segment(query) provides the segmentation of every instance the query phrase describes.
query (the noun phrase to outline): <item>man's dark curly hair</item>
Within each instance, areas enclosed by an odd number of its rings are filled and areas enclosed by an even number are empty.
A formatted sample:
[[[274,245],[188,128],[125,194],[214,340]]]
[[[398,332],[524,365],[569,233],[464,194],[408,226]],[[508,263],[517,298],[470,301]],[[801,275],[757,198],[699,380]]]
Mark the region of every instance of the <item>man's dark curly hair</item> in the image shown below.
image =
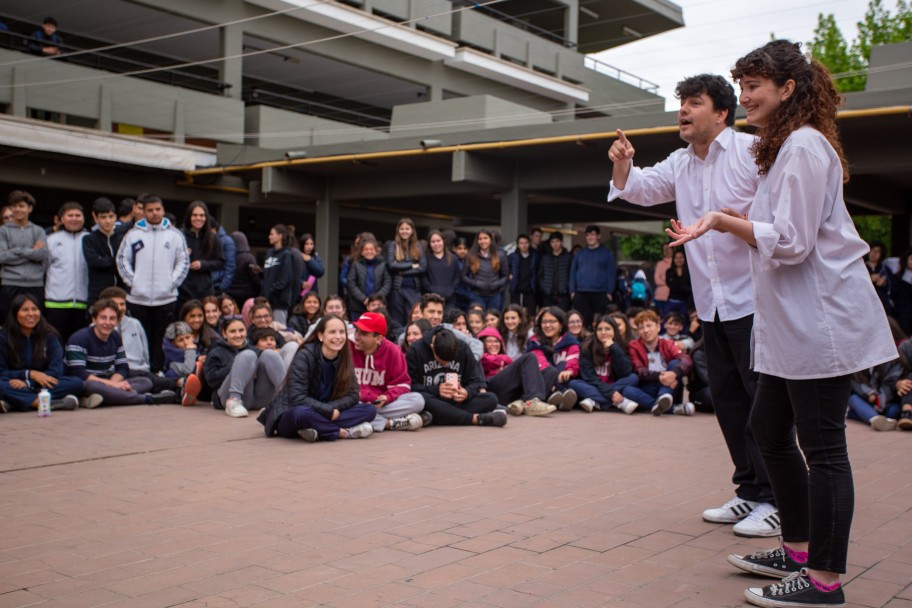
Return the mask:
[[[728,110],[725,120],[726,126],[734,125],[737,100],[732,85],[719,75],[701,74],[696,76],[688,77],[677,84],[675,91],[675,97],[680,100],[706,93],[712,100],[714,111]]]

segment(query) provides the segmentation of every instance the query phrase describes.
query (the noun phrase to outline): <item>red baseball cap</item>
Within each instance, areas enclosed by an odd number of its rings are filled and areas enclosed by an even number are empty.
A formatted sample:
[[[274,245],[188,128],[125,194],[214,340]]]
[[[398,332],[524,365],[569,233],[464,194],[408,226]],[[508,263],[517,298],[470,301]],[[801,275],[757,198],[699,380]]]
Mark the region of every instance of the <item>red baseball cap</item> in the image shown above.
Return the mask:
[[[356,328],[368,333],[376,333],[385,336],[387,331],[387,323],[385,318],[382,314],[374,312],[364,312],[353,324]]]

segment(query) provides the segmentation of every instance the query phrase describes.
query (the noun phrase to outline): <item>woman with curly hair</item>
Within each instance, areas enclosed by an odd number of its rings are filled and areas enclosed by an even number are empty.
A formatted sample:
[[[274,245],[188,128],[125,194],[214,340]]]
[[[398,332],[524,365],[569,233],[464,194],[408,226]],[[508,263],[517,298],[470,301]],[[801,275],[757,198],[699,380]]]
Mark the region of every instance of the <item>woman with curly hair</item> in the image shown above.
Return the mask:
[[[848,179],[847,162],[837,135],[836,110],[841,100],[824,65],[803,55],[799,44],[777,39],[738,60],[731,74],[741,87],[740,103],[746,108],[748,123],[759,128],[752,149],[761,178],[747,218],[732,212],[709,212],[690,227],[673,221],[668,233],[680,244],[700,237],[709,230],[726,231],[749,243],[756,310],[753,332],[753,364],[760,376],[750,424],[766,466],[781,520],[782,544],[772,550],[728,557],[730,563],[745,571],[784,579],[778,584],[745,590],[746,601],[759,606],[844,606],[840,577],[846,570],[849,534],[854,508],[854,488],[845,435],[845,415],[852,374],[898,357],[886,318],[862,258],[869,249],[855,229],[843,199],[843,183]]]

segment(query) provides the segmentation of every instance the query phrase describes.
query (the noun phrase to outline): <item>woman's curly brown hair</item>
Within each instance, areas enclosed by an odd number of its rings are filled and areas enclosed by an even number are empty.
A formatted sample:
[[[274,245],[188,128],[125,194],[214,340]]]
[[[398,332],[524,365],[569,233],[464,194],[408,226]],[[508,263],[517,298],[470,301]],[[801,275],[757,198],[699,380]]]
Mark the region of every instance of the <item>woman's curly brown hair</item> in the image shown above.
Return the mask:
[[[757,76],[770,79],[781,88],[789,79],[795,82],[795,92],[780,105],[767,124],[758,129],[758,137],[751,149],[761,175],[768,173],[786,139],[792,132],[805,125],[811,125],[824,136],[839,156],[843,170],[843,181],[847,183],[849,176],[848,165],[839,138],[836,123],[837,107],[842,104],[843,98],[837,91],[827,70],[818,60],[806,58],[800,49],[801,44],[783,40],[770,42],[739,59],[731,73],[736,82],[748,76]]]

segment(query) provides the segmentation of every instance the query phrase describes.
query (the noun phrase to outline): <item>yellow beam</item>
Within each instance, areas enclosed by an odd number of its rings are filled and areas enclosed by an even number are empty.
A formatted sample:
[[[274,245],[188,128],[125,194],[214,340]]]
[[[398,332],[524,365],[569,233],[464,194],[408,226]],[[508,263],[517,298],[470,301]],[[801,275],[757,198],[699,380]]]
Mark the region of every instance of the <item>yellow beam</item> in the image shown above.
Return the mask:
[[[270,161],[243,165],[236,165],[195,170],[184,172],[190,183],[195,176],[251,171],[269,167],[284,167],[407,157],[436,154],[443,154],[461,151],[474,151],[504,149],[562,143],[578,143],[617,138],[616,130],[572,135],[535,138],[437,147],[437,148],[417,148],[367,153],[359,153],[299,159]],[[890,106],[886,107],[858,110],[844,110],[838,113],[838,118],[844,119],[903,114],[912,116],[912,106]],[[626,134],[633,137],[661,134],[678,133],[678,125],[628,130]],[[746,120],[742,119],[735,122],[737,126],[747,126]]]

